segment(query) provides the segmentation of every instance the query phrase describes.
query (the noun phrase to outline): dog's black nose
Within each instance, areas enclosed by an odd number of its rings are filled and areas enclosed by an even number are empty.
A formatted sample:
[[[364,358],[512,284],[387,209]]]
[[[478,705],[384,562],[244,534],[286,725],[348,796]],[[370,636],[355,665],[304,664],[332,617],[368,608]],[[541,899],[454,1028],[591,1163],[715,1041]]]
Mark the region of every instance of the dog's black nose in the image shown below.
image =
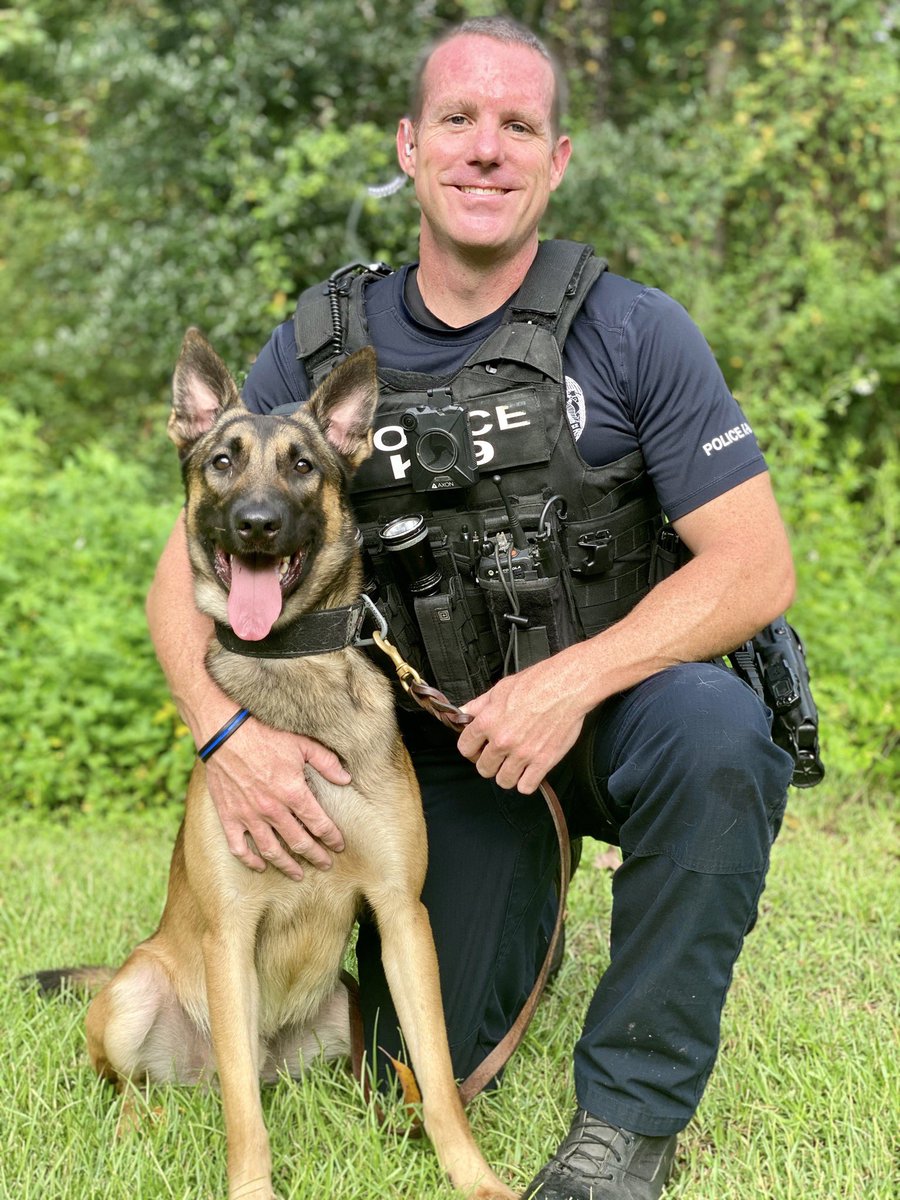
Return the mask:
[[[265,506],[247,506],[232,512],[232,527],[236,535],[246,544],[264,545],[273,541],[281,530],[283,523],[283,515],[275,509]]]

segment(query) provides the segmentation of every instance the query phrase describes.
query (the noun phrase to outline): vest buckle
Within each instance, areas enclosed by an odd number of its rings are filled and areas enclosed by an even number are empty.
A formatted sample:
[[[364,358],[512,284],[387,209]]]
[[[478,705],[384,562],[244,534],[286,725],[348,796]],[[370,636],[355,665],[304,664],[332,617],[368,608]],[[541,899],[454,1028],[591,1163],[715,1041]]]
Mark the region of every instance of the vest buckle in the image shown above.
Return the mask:
[[[612,539],[609,530],[603,529],[589,532],[581,535],[577,540],[577,546],[585,552],[585,556],[580,564],[572,564],[571,569],[574,574],[580,577],[591,577],[606,573],[612,565]]]

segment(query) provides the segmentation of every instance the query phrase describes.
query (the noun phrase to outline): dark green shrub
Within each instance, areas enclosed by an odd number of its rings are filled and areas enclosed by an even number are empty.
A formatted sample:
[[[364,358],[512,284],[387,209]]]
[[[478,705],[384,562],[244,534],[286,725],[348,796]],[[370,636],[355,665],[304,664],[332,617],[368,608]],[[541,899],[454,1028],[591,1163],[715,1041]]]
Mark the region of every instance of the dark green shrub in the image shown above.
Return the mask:
[[[7,810],[73,808],[98,811],[158,805],[181,797],[193,746],[170,700],[146,631],[143,600],[160,550],[177,513],[178,490],[157,496],[148,470],[132,461],[124,461],[101,443],[78,448],[60,469],[47,468],[47,449],[36,432],[35,421],[0,404],[0,625],[4,632],[0,655],[0,723],[5,731],[6,751],[0,758],[0,795]]]

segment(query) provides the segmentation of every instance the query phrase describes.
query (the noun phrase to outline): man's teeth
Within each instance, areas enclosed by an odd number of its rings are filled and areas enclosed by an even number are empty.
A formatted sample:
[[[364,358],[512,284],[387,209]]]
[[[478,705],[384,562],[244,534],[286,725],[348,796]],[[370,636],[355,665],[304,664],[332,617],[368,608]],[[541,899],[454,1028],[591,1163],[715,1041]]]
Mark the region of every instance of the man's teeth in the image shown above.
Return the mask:
[[[460,189],[466,194],[489,195],[503,195],[507,189],[482,187],[464,186]]]

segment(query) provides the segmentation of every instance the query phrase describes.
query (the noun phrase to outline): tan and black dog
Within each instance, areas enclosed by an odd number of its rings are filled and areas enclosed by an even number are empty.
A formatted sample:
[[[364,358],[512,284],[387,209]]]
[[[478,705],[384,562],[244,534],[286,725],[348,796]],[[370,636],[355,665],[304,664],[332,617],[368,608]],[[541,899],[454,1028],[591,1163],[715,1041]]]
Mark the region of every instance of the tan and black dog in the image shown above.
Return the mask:
[[[309,770],[310,787],[344,836],[345,848],[328,871],[308,870],[299,883],[271,868],[259,874],[231,856],[206,785],[205,766],[198,762],[191,777],[183,825],[174,850],[165,909],[158,931],[138,947],[92,1002],[87,1017],[89,1052],[97,1072],[112,1080],[192,1083],[219,1076],[227,1132],[229,1193],[233,1200],[272,1200],[271,1162],[258,1085],[317,1056],[348,1053],[348,997],[340,978],[341,962],[357,912],[366,903],[374,913],[382,940],[384,967],[422,1095],[424,1126],[453,1185],[479,1200],[510,1200],[514,1195],[489,1169],[473,1139],[455,1087],[447,1044],[432,935],[420,896],[426,864],[426,838],[417,782],[396,728],[391,686],[360,649],[349,648],[308,657],[256,658],[233,653],[213,639],[207,661],[210,674],[231,698],[267,725],[307,735],[334,749],[352,774],[351,784],[337,787]],[[182,457],[187,496],[186,520],[198,608],[245,639],[261,639],[303,614],[356,602],[362,581],[345,484],[371,450],[371,424],[377,400],[374,351],[362,350],[336,369],[296,415],[264,417],[248,413],[225,366],[198,332],[190,330],[177,364],[169,432]]]

